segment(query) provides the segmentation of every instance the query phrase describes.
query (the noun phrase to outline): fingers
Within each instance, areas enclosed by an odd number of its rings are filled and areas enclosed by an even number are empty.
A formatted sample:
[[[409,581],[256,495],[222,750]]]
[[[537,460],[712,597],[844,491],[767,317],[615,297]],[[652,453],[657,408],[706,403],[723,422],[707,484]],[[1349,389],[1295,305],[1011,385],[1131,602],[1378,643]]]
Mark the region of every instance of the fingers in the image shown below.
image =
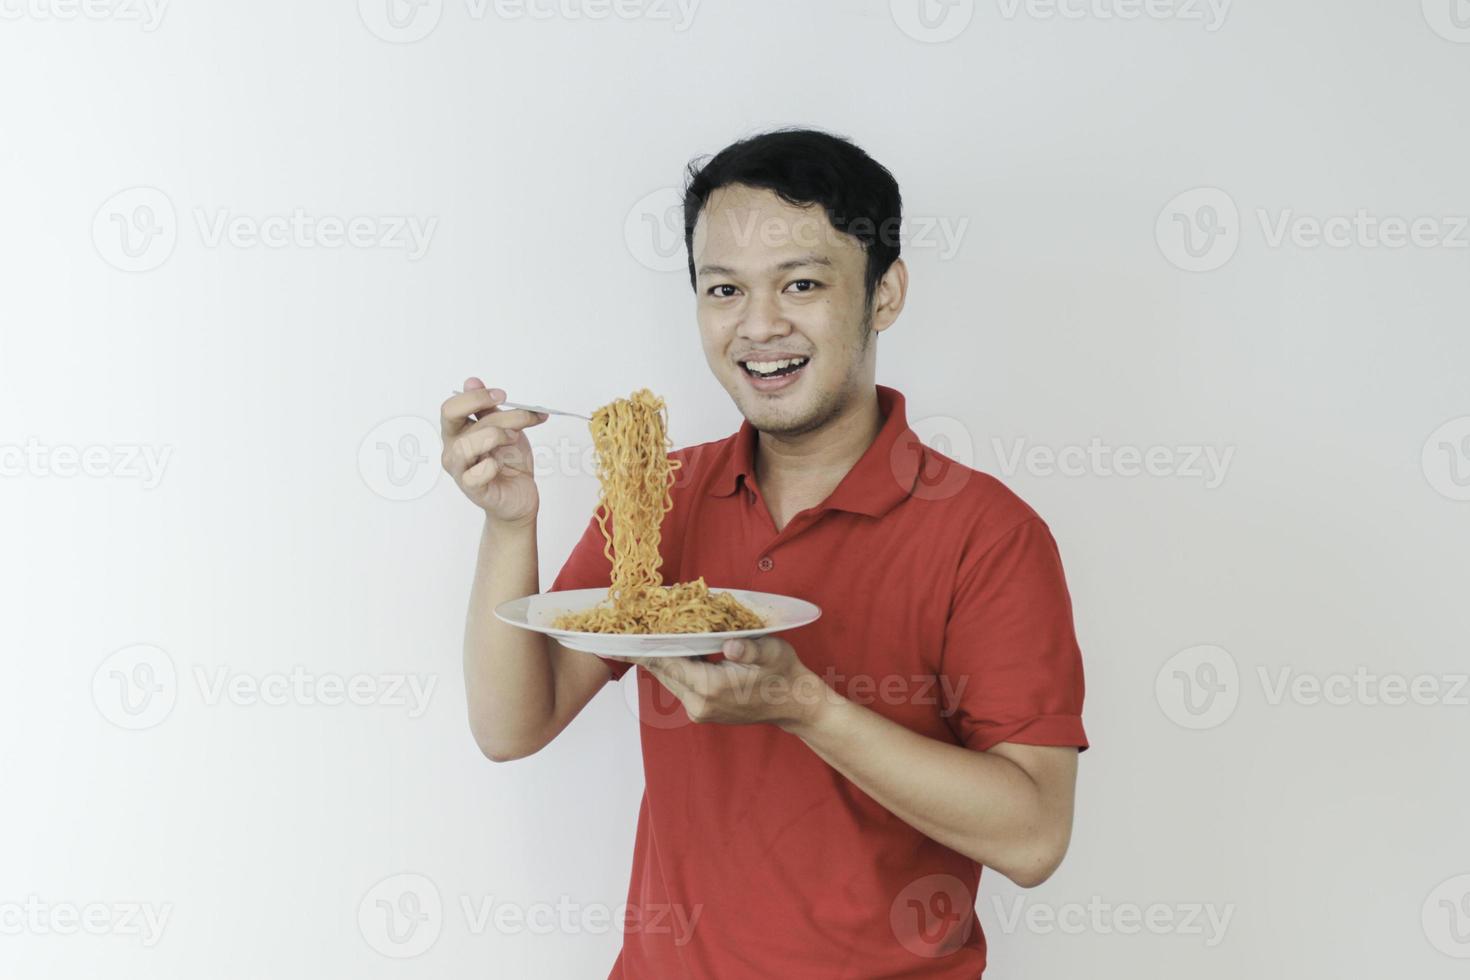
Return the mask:
[[[498,447],[514,444],[520,430],[545,422],[548,416],[524,410],[483,409],[484,416],[476,421],[456,423],[450,421],[449,412],[463,410],[458,408],[445,408],[446,415],[443,456],[441,461],[445,469],[456,477],[475,465]]]
[[[452,473],[462,472],[475,465],[484,457],[495,449],[512,443],[516,436],[515,432],[498,425],[475,426],[464,432],[445,445],[445,469]],[[492,412],[491,417],[501,413]]]
[[[782,647],[786,641],[773,634],[755,638],[726,640],[722,650],[728,660],[748,664],[772,664],[782,655]]]
[[[659,658],[649,658],[643,665],[666,687],[682,699],[688,695],[705,692],[695,690],[695,686],[687,671],[686,658],[680,657],[663,657]]]
[[[492,456],[487,456],[465,470],[459,479],[462,486],[468,490],[482,490],[487,486],[500,474],[507,471],[524,472],[501,461]]]
[[[500,471],[500,464],[492,457],[488,457],[464,470],[458,479],[462,487],[467,490],[480,490],[487,486]]]
[[[505,392],[497,388],[487,389],[475,378],[467,379],[464,393],[450,396],[441,406],[441,434],[445,445],[474,421],[469,417],[487,412],[506,398]],[[471,382],[477,383],[479,387],[472,387]]]

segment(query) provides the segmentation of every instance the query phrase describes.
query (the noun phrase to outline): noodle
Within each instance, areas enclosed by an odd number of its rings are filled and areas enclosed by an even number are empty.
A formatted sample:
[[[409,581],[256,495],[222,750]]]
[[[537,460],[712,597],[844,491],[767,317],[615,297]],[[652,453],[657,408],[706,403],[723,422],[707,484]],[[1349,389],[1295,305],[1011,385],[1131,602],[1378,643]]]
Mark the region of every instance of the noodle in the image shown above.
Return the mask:
[[[715,632],[761,628],[765,620],[729,594],[710,592],[703,578],[670,586],[662,586],[660,545],[663,516],[672,509],[671,485],[673,474],[683,463],[668,456],[663,399],[642,388],[626,399],[618,399],[595,411],[591,423],[602,495],[595,516],[604,538],[604,554],[613,563],[608,596],[586,611],[562,614],[554,619],[553,628],[585,632],[634,634]]]

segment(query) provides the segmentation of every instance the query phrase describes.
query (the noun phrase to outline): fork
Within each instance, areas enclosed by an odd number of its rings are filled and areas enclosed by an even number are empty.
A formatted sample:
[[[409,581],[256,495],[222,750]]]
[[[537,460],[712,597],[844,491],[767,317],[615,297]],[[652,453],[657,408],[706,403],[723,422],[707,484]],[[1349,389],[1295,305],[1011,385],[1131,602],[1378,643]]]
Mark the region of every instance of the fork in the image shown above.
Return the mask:
[[[591,417],[577,413],[510,401],[504,401],[499,403],[502,408],[517,409],[543,413],[550,415],[563,415],[591,421]],[[463,391],[456,389],[453,394],[463,394]]]

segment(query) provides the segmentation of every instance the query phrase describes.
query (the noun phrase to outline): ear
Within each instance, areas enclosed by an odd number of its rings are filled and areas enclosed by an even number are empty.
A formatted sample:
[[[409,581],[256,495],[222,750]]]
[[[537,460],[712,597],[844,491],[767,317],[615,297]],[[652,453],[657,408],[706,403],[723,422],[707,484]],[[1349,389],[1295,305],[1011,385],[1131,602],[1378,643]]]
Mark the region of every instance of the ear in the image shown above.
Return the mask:
[[[900,257],[894,261],[880,280],[875,290],[872,330],[876,332],[882,332],[894,323],[904,307],[908,285],[908,273],[905,261]]]

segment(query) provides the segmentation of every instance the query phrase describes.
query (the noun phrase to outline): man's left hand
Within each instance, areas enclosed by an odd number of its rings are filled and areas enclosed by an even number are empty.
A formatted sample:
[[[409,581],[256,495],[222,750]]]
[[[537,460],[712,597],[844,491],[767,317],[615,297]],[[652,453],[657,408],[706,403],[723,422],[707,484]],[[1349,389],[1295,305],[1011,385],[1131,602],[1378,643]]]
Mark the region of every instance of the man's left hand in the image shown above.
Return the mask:
[[[725,660],[714,664],[690,657],[660,657],[602,656],[643,667],[679,699],[690,719],[699,723],[742,724],[765,722],[790,730],[810,721],[831,691],[817,674],[803,665],[790,643],[776,636],[726,641],[722,649]]]

